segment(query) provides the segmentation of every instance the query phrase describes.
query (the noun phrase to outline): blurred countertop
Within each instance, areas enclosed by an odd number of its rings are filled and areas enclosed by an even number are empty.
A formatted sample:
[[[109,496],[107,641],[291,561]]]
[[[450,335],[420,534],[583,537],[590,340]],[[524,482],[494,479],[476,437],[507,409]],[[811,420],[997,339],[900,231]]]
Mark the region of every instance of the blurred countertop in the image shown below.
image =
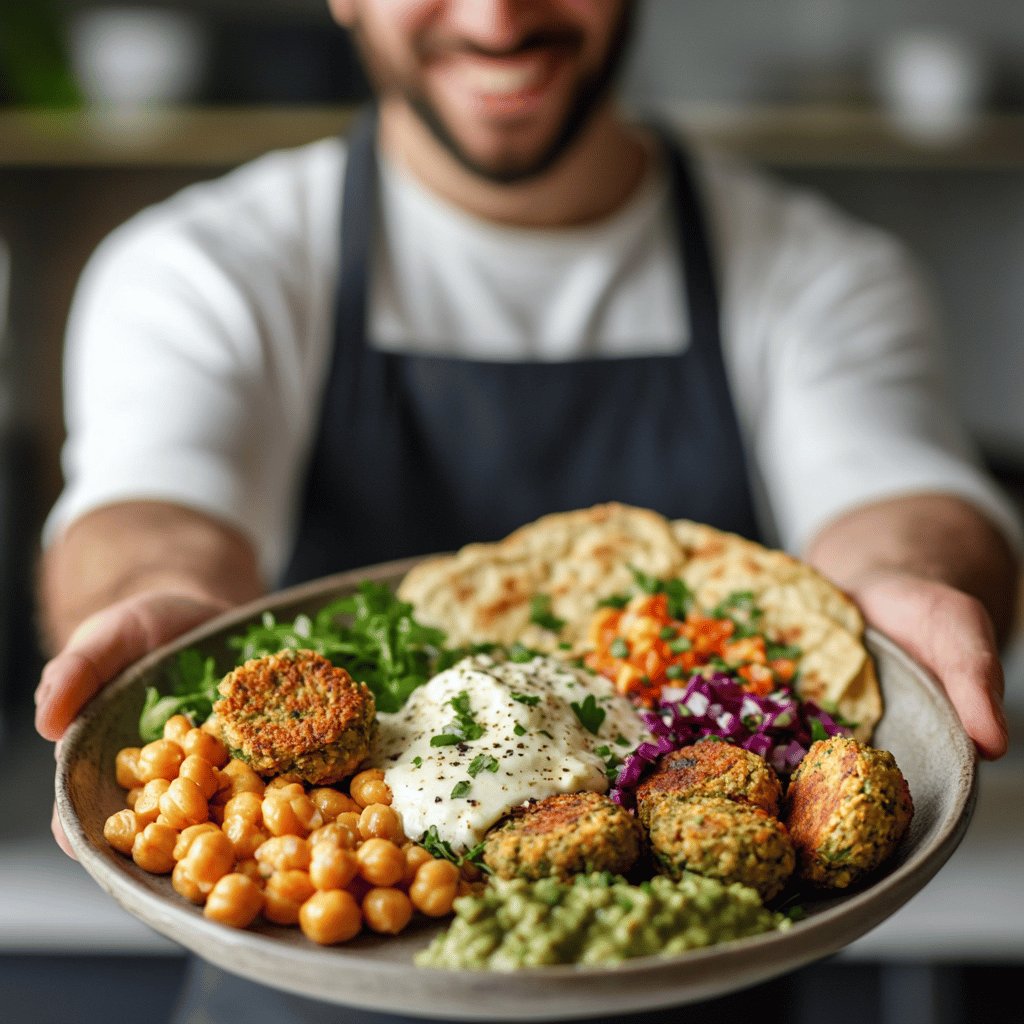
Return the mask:
[[[341,105],[290,106],[184,107],[66,111],[28,108],[0,108],[0,169],[19,167],[219,167],[236,165],[272,149],[294,146],[345,131],[357,108]],[[883,112],[874,107],[798,104],[781,106],[660,103],[666,117],[683,125],[694,136],[760,163],[792,167],[848,167],[1024,170],[1024,113],[991,113],[980,116],[970,129],[955,137],[927,141],[902,134]]]
[[[890,963],[952,962],[1024,962],[1024,873],[1020,866],[1020,852],[1024,847],[1024,633],[1007,652],[1007,707],[1011,730],[1011,753],[1000,762],[981,764],[978,806],[966,837],[952,857],[925,889],[883,924],[842,951],[843,959]],[[64,856],[48,836],[53,777],[52,749],[26,727],[9,730],[0,747],[6,809],[0,820],[0,954],[179,954],[181,947],[154,932],[121,909],[79,866]]]

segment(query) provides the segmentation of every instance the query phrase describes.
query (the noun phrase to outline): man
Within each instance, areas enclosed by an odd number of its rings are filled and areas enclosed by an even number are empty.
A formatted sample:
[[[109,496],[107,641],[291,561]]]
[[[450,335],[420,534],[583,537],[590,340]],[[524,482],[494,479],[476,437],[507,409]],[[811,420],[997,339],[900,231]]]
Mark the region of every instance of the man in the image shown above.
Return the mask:
[[[623,119],[609,92],[634,9],[629,0],[330,0],[335,18],[352,29],[379,95],[378,120],[362,124],[347,145],[332,141],[270,157],[143,214],[107,242],[85,274],[69,327],[68,487],[49,523],[41,583],[44,620],[54,652],[37,692],[39,732],[57,740],[85,702],[125,665],[192,626],[283,581],[492,537],[545,512],[614,498],[784,542],[850,592],[873,622],[936,672],[983,757],[998,758],[1007,749],[997,642],[1011,622],[1019,534],[1012,514],[972,461],[935,385],[928,306],[899,248],[809,197],[783,190],[713,156],[686,154],[673,137]]]

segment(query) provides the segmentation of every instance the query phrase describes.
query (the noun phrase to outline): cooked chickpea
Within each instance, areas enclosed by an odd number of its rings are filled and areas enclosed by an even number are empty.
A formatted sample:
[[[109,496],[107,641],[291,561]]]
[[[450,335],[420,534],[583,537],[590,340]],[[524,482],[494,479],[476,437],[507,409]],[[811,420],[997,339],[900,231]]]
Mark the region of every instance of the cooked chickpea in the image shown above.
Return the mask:
[[[168,826],[154,822],[145,826],[143,830],[136,835],[131,852],[133,860],[142,869],[154,874],[165,874],[171,872],[175,863],[173,853],[177,838],[176,830]]]
[[[320,811],[325,822],[333,822],[342,812],[359,812],[359,806],[348,796],[331,787],[316,787],[309,792],[309,796]]]
[[[283,925],[292,925],[298,923],[300,907],[316,891],[307,872],[293,869],[274,873],[267,881],[264,893],[265,897],[264,916],[272,922]]]
[[[261,807],[265,827],[271,834],[279,836],[287,834],[305,836],[311,831],[323,825],[323,818],[311,799],[303,793],[298,795],[283,790],[265,795]]]
[[[127,791],[125,800],[127,807],[131,809],[134,809],[139,798],[143,791],[143,786],[136,786]]]
[[[260,776],[248,765],[244,762],[239,760],[230,760],[227,764],[220,768],[221,791],[227,791],[231,797],[242,792],[254,792],[262,797],[265,788],[265,784]]]
[[[269,839],[254,851],[254,857],[260,864],[262,873],[267,877],[275,871],[291,869],[307,870],[310,863],[310,848],[305,840],[297,836],[287,835]]]
[[[180,860],[175,866],[172,872],[171,879],[172,886],[176,892],[184,898],[197,905],[201,905],[205,902],[207,893],[202,890],[189,873],[186,864]]]
[[[265,789],[265,793],[278,793],[290,797],[305,794],[305,789],[301,783],[284,776],[276,776],[266,783]]]
[[[402,883],[407,886],[412,883],[420,866],[434,858],[424,847],[412,844],[404,849],[405,863],[405,871],[403,876]]]
[[[460,876],[458,868],[448,861],[435,859],[421,865],[409,889],[409,896],[415,908],[428,916],[439,917],[448,914],[457,895]]]
[[[229,763],[230,757],[228,750],[221,740],[201,728],[192,728],[186,733],[181,742],[185,755],[198,755],[208,761],[216,768],[222,768]]]
[[[355,851],[361,877],[374,886],[391,886],[400,881],[405,871],[405,858],[403,852],[391,841],[380,838],[370,838]]]
[[[359,839],[361,838],[359,830],[359,820],[361,808],[359,812],[343,812],[337,816],[335,823],[348,829]]]
[[[311,832],[308,838],[311,847],[321,842],[325,842],[343,849],[354,850],[362,840],[358,832],[343,824],[333,821]]]
[[[253,857],[257,849],[270,838],[268,833],[256,824],[240,816],[229,816],[224,819],[222,828],[224,834],[232,844],[237,858],[242,859]]]
[[[197,835],[182,862],[191,877],[203,891],[209,892],[219,879],[233,870],[236,858],[234,849],[228,837],[218,830]]]
[[[118,751],[115,760],[115,772],[118,785],[124,789],[129,790],[140,786],[144,783],[139,774],[139,756],[142,748],[134,747],[127,747]]]
[[[185,715],[179,714],[171,717],[165,724],[163,729],[162,738],[173,741],[181,746],[187,733],[193,728],[192,723]]]
[[[397,812],[388,805],[375,803],[365,807],[360,815],[358,824],[359,832],[363,839],[378,838],[388,839],[397,844],[405,841],[401,820]]]
[[[188,779],[197,785],[207,801],[211,800],[217,792],[220,782],[218,770],[208,761],[200,756],[193,754],[186,757],[179,768],[178,777]]]
[[[351,894],[343,890],[316,891],[302,906],[299,912],[299,924],[306,937],[319,944],[328,945],[345,942],[356,936],[361,929],[362,917],[359,906]]]
[[[218,831],[217,826],[211,822],[205,822],[186,827],[181,831],[177,838],[174,850],[174,856],[177,861],[182,860],[197,837],[205,832]]]
[[[204,914],[207,918],[233,927],[244,928],[251,924],[263,906],[263,892],[252,879],[238,872],[228,874],[219,879],[209,894],[204,909]]]
[[[238,861],[235,868],[236,872],[244,875],[252,880],[262,888],[266,880],[261,873],[259,864],[254,858],[248,858],[243,860]]]
[[[353,850],[336,847],[326,841],[313,846],[310,861],[309,876],[312,883],[317,889],[324,890],[345,888],[359,872],[359,863]]]
[[[369,928],[377,932],[394,935],[402,931],[410,921],[413,911],[413,906],[408,896],[399,889],[382,887],[370,889],[363,899],[361,906],[364,921]]]
[[[224,806],[224,818],[239,818],[257,826],[262,824],[262,798],[254,792],[246,791],[231,797]]]
[[[143,827],[134,812],[128,808],[115,813],[106,819],[103,831],[104,837],[113,848],[126,855],[131,855],[135,839]]]
[[[181,746],[172,740],[162,739],[148,743],[140,749],[138,759],[138,777],[145,783],[155,779],[163,779],[170,781],[177,777],[178,770],[185,756]]]
[[[187,778],[176,778],[170,784],[168,789],[159,799],[159,811],[173,827],[180,829],[209,820],[208,802],[197,785]]]
[[[392,795],[390,789],[384,781],[384,772],[380,769],[369,769],[355,775],[351,780],[349,788],[352,799],[361,807],[377,803],[390,805],[392,801]]]
[[[151,780],[144,785],[136,801],[133,809],[139,821],[143,826],[154,822],[160,813],[159,802],[161,797],[168,791],[170,784],[166,779],[159,778]]]

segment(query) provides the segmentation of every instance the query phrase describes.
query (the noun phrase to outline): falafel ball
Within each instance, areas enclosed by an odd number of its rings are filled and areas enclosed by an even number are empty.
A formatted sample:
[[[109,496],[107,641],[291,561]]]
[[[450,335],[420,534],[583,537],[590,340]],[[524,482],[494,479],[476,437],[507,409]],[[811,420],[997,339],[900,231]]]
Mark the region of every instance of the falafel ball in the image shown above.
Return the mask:
[[[820,887],[845,888],[871,872],[890,856],[910,824],[914,810],[909,788],[891,753],[867,746],[850,737],[834,736],[814,743],[792,776],[784,803],[784,818],[798,852],[798,875]]]
[[[691,798],[715,796],[744,801],[762,808],[770,815],[778,816],[782,793],[781,784],[775,772],[763,757],[734,744],[715,740],[703,740],[662,756],[657,762],[655,771],[636,788],[637,811],[641,821],[647,826],[659,803],[665,796]]]
[[[259,774],[284,776],[313,785],[331,784],[351,775],[368,755],[376,724],[374,696],[364,684],[355,682],[345,669],[334,666],[326,657],[309,650],[286,650],[265,657],[249,660],[226,675],[217,688],[222,696],[213,706],[215,729],[233,756],[246,762]]]
[[[590,791],[571,794],[559,794],[514,808],[508,817],[489,832],[484,841],[483,861],[499,878],[537,880],[548,877],[566,878],[576,874],[605,871],[621,874],[629,870],[640,856],[641,828],[632,814],[601,794]]]
[[[721,880],[726,883],[738,882],[757,890],[764,901],[770,900],[782,890],[794,871],[795,863],[794,847],[783,823],[760,807],[722,797],[685,798],[678,796],[665,796],[659,804],[650,826],[650,842],[655,859],[664,872],[677,879],[686,871]]]

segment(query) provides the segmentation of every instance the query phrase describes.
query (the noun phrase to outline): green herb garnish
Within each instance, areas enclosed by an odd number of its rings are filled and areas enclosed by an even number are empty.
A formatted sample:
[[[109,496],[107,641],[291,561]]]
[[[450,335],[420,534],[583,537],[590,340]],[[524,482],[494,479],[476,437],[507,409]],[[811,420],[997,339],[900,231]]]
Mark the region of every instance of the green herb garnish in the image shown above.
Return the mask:
[[[738,591],[732,593],[710,611],[710,616],[719,619],[729,619],[735,624],[734,640],[759,635],[763,611],[757,606],[755,595],[750,591]]]
[[[635,567],[630,566],[635,584],[639,590],[650,595],[659,594],[665,594],[667,598],[667,608],[669,616],[674,619],[681,620],[685,619],[694,601],[694,595],[687,585],[680,579],[661,579],[643,572]]]
[[[478,754],[470,764],[468,770],[470,776],[474,778],[482,771],[497,773],[499,766],[499,761],[491,755],[487,754]]]
[[[520,724],[516,723],[513,728],[514,734],[518,737],[520,737],[527,734],[528,730]]]
[[[220,696],[217,689],[220,680],[213,657],[203,657],[196,649],[186,649],[178,654],[170,670],[171,682],[171,693],[161,697],[156,687],[146,687],[145,698],[139,721],[139,733],[142,740],[148,742],[161,738],[165,724],[174,715],[185,714],[195,723],[200,723],[210,716],[213,704]]]
[[[557,633],[565,624],[565,620],[556,617],[551,610],[551,596],[544,594],[536,594],[530,600],[530,622]]]
[[[430,745],[436,747],[454,745],[479,739],[483,736],[485,729],[475,720],[470,703],[469,691],[462,690],[446,703],[455,711],[455,719],[447,725],[447,732],[430,737]]]
[[[453,788],[450,795],[451,799],[459,799],[467,796],[471,789],[471,782],[467,780],[461,780]]]
[[[629,657],[630,650],[627,642],[621,637],[617,637],[612,643],[609,648],[609,652],[614,658],[624,659]]]
[[[589,694],[583,702],[571,702],[570,706],[582,726],[594,735],[598,734],[600,727],[606,716],[605,710],[599,707],[593,694]]]
[[[541,699],[540,696],[523,694],[513,691],[511,694],[511,699],[517,702],[531,707],[539,704]]]

